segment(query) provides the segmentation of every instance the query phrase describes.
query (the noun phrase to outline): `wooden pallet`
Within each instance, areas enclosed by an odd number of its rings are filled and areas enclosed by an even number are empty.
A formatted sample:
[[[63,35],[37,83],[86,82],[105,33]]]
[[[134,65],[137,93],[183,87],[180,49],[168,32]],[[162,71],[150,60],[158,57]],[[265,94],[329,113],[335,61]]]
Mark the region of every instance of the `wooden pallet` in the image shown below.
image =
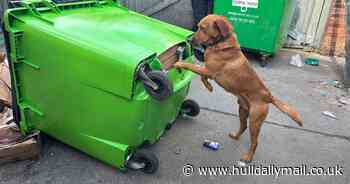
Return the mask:
[[[37,139],[37,135],[35,134],[28,137],[23,137],[17,129],[12,125],[13,126],[8,125],[7,125],[0,127],[0,165],[6,163],[15,161],[31,159],[35,159],[39,158],[40,152],[40,147],[41,147]]]

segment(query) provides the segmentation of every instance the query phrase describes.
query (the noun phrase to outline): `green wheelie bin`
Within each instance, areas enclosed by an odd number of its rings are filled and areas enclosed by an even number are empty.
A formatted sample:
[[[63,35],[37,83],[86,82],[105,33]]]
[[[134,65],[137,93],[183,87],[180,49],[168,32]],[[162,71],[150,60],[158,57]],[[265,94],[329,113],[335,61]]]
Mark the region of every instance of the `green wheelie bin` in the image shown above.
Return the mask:
[[[227,17],[234,27],[234,30],[237,34],[241,47],[250,51],[256,52],[264,56],[263,59],[269,55],[274,55],[281,47],[287,35],[289,27],[295,7],[295,0],[214,0],[214,13],[220,15]]]
[[[10,65],[13,89],[14,109],[15,120],[19,125],[23,134],[29,134],[34,131],[39,131],[76,148],[104,162],[123,170],[128,168],[139,169],[147,173],[154,173],[158,167],[158,160],[153,153],[141,148],[145,144],[152,144],[156,142],[167,128],[175,121],[179,114],[186,114],[190,116],[196,116],[199,112],[199,105],[191,100],[186,100],[193,74],[188,71],[173,69],[173,64],[179,60],[192,63],[193,52],[188,40],[192,32],[142,15],[131,11],[112,0],[87,0],[83,1],[69,0],[23,0],[17,7],[7,10],[4,20],[5,37]]]

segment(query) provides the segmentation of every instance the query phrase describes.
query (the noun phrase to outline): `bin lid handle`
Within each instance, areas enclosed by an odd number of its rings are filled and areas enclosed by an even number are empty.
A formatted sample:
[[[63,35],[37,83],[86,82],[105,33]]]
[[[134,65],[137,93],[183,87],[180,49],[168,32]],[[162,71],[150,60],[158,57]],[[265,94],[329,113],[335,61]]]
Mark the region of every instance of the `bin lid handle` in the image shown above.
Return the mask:
[[[29,9],[34,15],[41,16],[38,10],[37,9],[38,7],[36,6],[40,4],[40,3],[51,10],[52,11],[58,14],[62,13],[61,12],[59,8],[57,7],[55,3],[54,3],[50,0],[23,0],[22,3],[22,5]]]

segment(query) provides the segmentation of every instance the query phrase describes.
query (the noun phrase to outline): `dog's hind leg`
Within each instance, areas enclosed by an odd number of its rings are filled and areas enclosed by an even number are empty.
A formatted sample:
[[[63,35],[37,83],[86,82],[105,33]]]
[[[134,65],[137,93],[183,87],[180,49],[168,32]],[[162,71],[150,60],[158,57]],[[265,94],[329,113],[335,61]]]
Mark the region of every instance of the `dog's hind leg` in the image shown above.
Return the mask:
[[[201,75],[201,80],[205,87],[211,92],[213,92],[213,88],[209,81],[208,82],[208,77],[202,76]]]
[[[249,114],[249,110],[247,106],[243,105],[241,101],[240,103],[240,100],[238,100],[239,106],[239,110],[240,126],[239,131],[235,134],[236,133],[231,133],[230,132],[229,137],[236,140],[239,140],[240,136],[244,133],[247,128],[247,122]]]
[[[255,104],[250,107],[249,120],[249,126],[251,141],[250,148],[248,152],[241,157],[241,160],[245,162],[249,162],[253,159],[258,143],[258,139],[261,127],[268,114],[268,104]]]

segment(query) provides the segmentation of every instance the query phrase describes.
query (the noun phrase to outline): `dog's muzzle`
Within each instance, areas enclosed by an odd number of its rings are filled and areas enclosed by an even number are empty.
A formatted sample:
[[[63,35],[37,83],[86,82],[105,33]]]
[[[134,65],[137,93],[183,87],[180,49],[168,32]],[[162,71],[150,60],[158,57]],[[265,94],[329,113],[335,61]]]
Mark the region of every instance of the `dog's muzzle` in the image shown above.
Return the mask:
[[[202,62],[204,62],[204,55],[206,47],[206,46],[198,44],[194,44],[193,40],[194,36],[192,36],[188,38],[188,43],[190,43],[194,53],[195,58],[199,61]]]

